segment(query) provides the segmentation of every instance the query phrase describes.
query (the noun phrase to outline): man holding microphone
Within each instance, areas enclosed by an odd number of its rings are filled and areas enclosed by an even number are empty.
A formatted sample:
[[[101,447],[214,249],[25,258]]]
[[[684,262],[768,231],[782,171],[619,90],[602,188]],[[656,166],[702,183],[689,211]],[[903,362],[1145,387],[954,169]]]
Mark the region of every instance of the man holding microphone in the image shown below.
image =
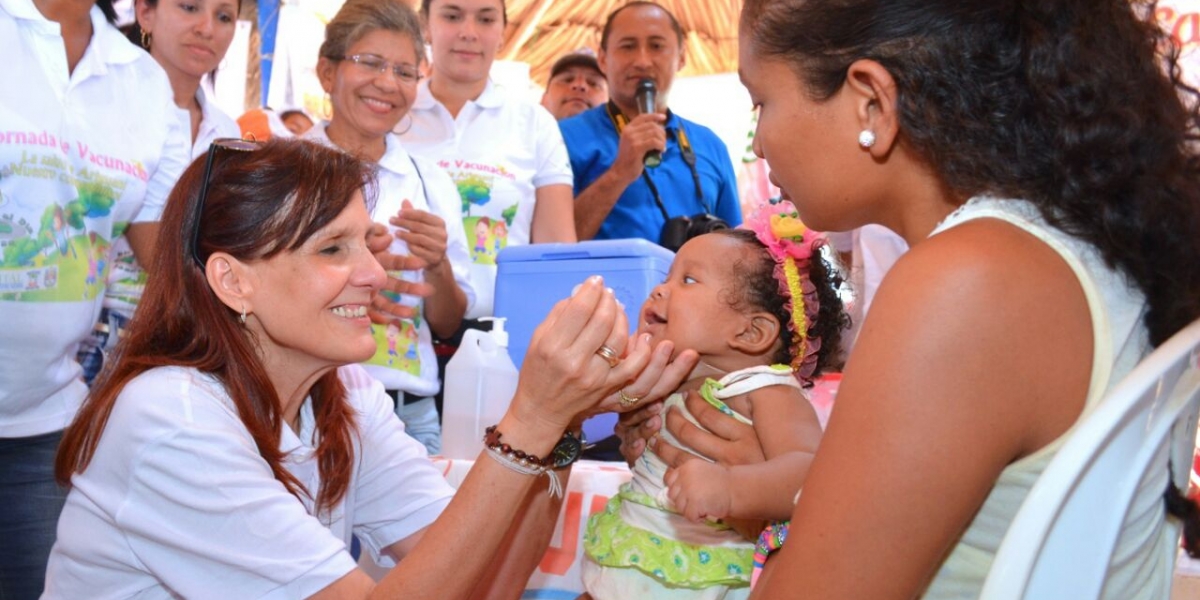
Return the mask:
[[[579,239],[644,238],[675,250],[685,238],[713,229],[740,224],[741,215],[733,167],[724,143],[708,128],[679,117],[668,110],[668,95],[675,75],[685,64],[682,29],[673,15],[655,3],[636,1],[622,6],[609,15],[602,34],[599,61],[608,83],[610,102],[560,122],[575,178],[575,224]]]

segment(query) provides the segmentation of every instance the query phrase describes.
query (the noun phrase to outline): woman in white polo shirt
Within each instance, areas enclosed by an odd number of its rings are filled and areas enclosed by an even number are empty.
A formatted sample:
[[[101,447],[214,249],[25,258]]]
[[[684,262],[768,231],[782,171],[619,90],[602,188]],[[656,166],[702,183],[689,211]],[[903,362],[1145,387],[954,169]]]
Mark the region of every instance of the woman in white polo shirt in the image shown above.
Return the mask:
[[[628,348],[623,310],[597,277],[555,308],[535,337],[514,398],[464,482],[453,492],[417,442],[404,435],[382,387],[356,365],[377,351],[366,310],[388,278],[373,254],[389,244],[367,209],[374,201],[373,167],[351,155],[303,141],[278,139],[265,143],[221,141],[183,174],[165,209],[158,259],[126,338],[63,439],[56,475],[72,486],[48,568],[46,598],[367,598],[376,584],[358,568],[347,550],[352,533],[383,564],[398,563],[373,592],[376,597],[459,599],[493,585],[505,588],[498,597],[517,597],[552,533],[562,498],[553,494],[579,453],[578,422],[597,405],[618,406],[616,390],[635,377],[644,387],[665,372],[660,349],[654,362],[645,338]]]
[[[380,194],[372,213],[377,222],[387,225],[392,218],[396,238],[391,247],[393,254],[418,256],[426,265],[420,269],[392,275],[431,286],[429,297],[407,296],[399,299],[416,310],[414,318],[390,320],[373,328],[378,350],[366,364],[368,372],[381,381],[396,402],[397,413],[406,425],[407,432],[422,443],[431,454],[441,452],[441,430],[433,396],[439,391],[437,364],[431,335],[452,336],[476,296],[469,278],[469,260],[465,236],[458,225],[459,197],[447,173],[432,162],[411,156],[391,132],[413,103],[424,53],[420,20],[412,9],[397,0],[349,0],[326,26],[326,37],[320,49],[317,74],[331,101],[332,119],[315,125],[303,137],[336,147],[376,165]]]
[[[135,4],[137,20],[129,32],[129,39],[146,50],[165,71],[171,86],[177,115],[192,140],[191,158],[205,153],[213,139],[240,136],[240,130],[235,121],[214,104],[201,86],[202,77],[215,71],[231,44],[240,7],[240,0],[194,0],[184,3],[137,0]],[[103,365],[104,353],[117,344],[121,330],[132,315],[145,284],[146,273],[135,258],[126,239],[122,237],[115,242],[111,255],[108,282],[101,313],[92,335],[83,341],[78,357],[85,381],[90,385]]]
[[[420,11],[428,33],[432,54],[431,75],[420,84],[408,123],[400,123],[401,138],[412,153],[434,160],[448,171],[460,191],[462,225],[472,252],[472,276],[478,299],[467,315],[468,320],[492,315],[498,250],[510,245],[576,241],[573,216],[573,178],[565,145],[555,119],[541,106],[503,89],[488,78],[507,21],[504,0],[422,0]]]
[[[165,199],[187,160],[186,136],[174,114],[168,80],[150,56],[129,44],[111,23],[116,17],[110,1],[38,0],[0,0],[0,168],[0,598],[37,599],[64,494],[54,481],[51,462],[62,433],[87,393],[75,355],[79,342],[91,332],[104,293],[109,247],[123,233],[140,256],[151,257],[156,224]]]

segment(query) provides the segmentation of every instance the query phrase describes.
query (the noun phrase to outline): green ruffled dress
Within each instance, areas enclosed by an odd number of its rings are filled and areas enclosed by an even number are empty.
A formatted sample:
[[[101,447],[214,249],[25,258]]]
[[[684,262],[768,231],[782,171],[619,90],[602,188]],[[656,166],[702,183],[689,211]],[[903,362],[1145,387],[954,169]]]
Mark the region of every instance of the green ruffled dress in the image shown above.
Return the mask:
[[[719,521],[697,523],[689,521],[674,511],[666,497],[663,481],[666,465],[651,452],[646,452],[634,466],[632,480],[621,487],[619,494],[611,499],[603,512],[594,515],[589,521],[584,541],[585,553],[594,564],[613,569],[631,569],[653,578],[666,587],[698,590],[718,586],[734,588],[749,587],[755,545]],[[799,386],[787,365],[771,365],[734,372],[719,380],[707,379],[698,392],[706,401],[730,417],[747,424],[753,424],[750,420],[732,410],[722,399],[741,395],[758,388],[774,385]],[[686,418],[698,425],[683,403],[683,394],[675,393],[667,401],[667,407],[678,407]],[[661,434],[666,441],[678,446],[679,442],[664,429]]]

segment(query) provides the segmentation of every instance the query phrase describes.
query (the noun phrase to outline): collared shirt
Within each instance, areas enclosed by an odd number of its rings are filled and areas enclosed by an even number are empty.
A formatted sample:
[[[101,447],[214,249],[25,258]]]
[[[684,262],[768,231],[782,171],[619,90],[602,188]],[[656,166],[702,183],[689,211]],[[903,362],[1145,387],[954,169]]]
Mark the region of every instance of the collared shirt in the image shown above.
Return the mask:
[[[411,127],[400,135],[405,147],[414,154],[436,162],[449,173],[461,197],[460,219],[471,254],[471,274],[479,300],[466,316],[472,318],[492,315],[496,269],[496,255],[503,247],[529,244],[536,199],[536,189],[555,184],[572,185],[573,179],[565,145],[554,119],[544,107],[512,96],[490,81],[477,99],[466,103],[456,118],[430,93],[428,78],[419,85],[416,99],[410,111]],[[405,128],[406,118],[399,126]]]
[[[110,268],[107,287],[103,302],[104,307],[131,318],[134,311],[144,292],[148,274],[137,262],[127,238],[121,235],[114,243],[110,255]],[[196,94],[196,100],[200,104],[202,115],[195,140],[190,149],[190,161],[206,154],[212,141],[219,138],[240,137],[240,129],[235,122],[210,100],[201,87]],[[191,112],[171,104],[182,132],[190,138],[191,126]]]
[[[461,228],[457,227],[460,199],[453,183],[445,172],[430,161],[411,156],[393,133],[385,136],[385,152],[377,164],[378,189],[372,214],[375,221],[384,225],[394,233],[398,229],[388,223],[388,219],[397,214],[407,199],[414,208],[429,212],[443,219],[447,229],[447,258],[450,262],[455,281],[465,294],[468,308],[475,302],[476,292],[469,274],[469,259],[466,239]],[[432,333],[427,320],[420,316],[387,325],[372,324],[372,328],[377,344],[377,352],[365,365],[369,373],[381,381],[386,389],[403,391],[420,396],[435,395],[439,388],[436,357],[432,344]],[[327,122],[319,122],[304,134],[302,138],[338,148],[327,136]],[[396,238],[389,250],[398,255],[409,254],[406,243]],[[423,281],[423,274],[420,270],[395,274],[408,281]],[[400,301],[411,306],[421,306],[421,298],[401,295]]]
[[[736,179],[726,146],[710,129],[670,113],[666,124],[667,142],[660,166],[645,170],[654,183],[669,217],[710,213],[735,226],[742,222]],[[574,174],[574,191],[576,198],[615,163],[619,144],[619,135],[603,104],[560,122]],[[626,188],[596,234],[595,239],[642,238],[658,244],[665,220],[645,179],[640,177]],[[685,130],[687,138],[694,150],[704,199],[698,199],[692,173],[681,152],[678,133],[681,128]]]
[[[104,292],[111,244],[131,222],[157,222],[169,192],[187,162],[188,141],[175,116],[171,88],[161,68],[148,54],[132,45],[105,18],[98,7],[91,8],[92,38],[73,72],[69,71],[60,25],[45,18],[30,0],[0,0],[0,79],[8,83],[0,91],[0,324],[0,437],[26,437],[62,429],[70,422],[87,391],[74,358],[78,342],[92,330]]]
[[[60,519],[60,534],[49,558],[45,598],[132,598],[147,599],[306,598],[324,588],[357,567],[348,550],[352,533],[383,566],[395,564],[380,552],[430,525],[448,504],[454,492],[418,442],[407,436],[380,384],[353,364],[337,371],[347,390],[346,402],[356,422],[350,483],[343,500],[327,513],[315,513],[312,499],[292,496],[272,474],[224,387],[214,377],[186,367],[159,367],[137,376],[122,390],[89,467],[72,477],[72,488]],[[316,498],[321,485],[316,450],[320,441],[310,398],[301,407],[299,433],[283,425],[278,449],[286,455],[282,465]]]
[[[206,154],[212,142],[216,139],[233,137],[237,138],[241,137],[241,131],[235,120],[219,108],[208,95],[202,85],[196,92],[196,99],[201,109],[201,119],[196,136],[191,149],[191,156],[193,160]],[[184,109],[178,109],[187,126],[186,130],[190,132],[190,112]]]

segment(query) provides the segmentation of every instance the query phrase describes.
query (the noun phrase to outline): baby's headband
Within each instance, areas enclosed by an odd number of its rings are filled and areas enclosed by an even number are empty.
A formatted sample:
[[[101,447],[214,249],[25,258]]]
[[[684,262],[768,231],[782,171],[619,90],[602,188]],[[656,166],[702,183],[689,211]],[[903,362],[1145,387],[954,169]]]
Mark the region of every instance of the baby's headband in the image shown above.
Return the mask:
[[[774,275],[786,300],[785,306],[791,316],[787,325],[791,333],[790,353],[792,357],[791,367],[802,382],[810,382],[817,367],[817,354],[821,346],[821,337],[809,335],[809,330],[819,313],[819,300],[817,289],[808,276],[807,264],[816,250],[818,242],[824,240],[823,234],[809,229],[802,223],[794,206],[786,200],[772,199],[755,210],[747,222],[747,227],[753,231],[776,263]]]

